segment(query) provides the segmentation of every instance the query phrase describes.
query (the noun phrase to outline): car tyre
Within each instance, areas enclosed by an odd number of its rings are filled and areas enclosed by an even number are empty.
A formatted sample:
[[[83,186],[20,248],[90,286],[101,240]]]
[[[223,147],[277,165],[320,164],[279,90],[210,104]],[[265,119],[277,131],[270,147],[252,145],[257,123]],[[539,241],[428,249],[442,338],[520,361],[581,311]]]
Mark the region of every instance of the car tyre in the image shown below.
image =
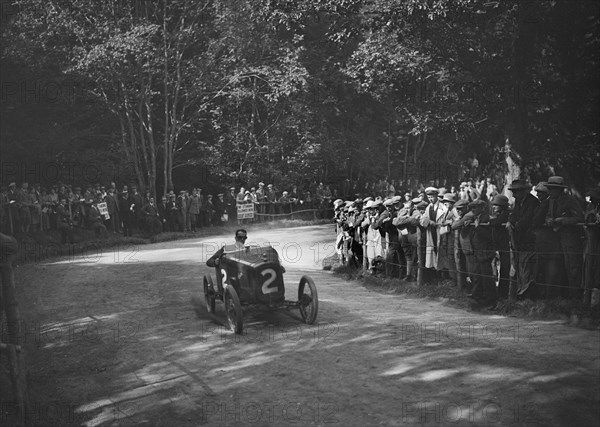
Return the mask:
[[[298,305],[303,321],[307,324],[313,324],[316,319],[318,312],[318,296],[316,286],[311,277],[304,275],[300,281],[298,291]]]
[[[206,306],[209,313],[214,313],[216,308],[215,293],[212,277],[210,275],[206,276],[205,274],[203,282],[204,286],[204,294]]]
[[[243,315],[241,303],[237,293],[233,286],[230,285],[225,288],[225,309],[229,327],[234,333],[241,335],[243,331]]]

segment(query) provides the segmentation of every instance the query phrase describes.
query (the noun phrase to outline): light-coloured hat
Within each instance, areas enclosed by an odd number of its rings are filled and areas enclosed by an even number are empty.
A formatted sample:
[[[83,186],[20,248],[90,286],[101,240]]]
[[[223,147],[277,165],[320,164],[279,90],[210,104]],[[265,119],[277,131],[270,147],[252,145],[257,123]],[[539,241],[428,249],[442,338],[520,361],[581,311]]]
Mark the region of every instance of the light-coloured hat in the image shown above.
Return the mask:
[[[420,201],[416,206],[417,209],[422,209],[427,208],[428,205],[429,207],[429,203],[424,201]]]
[[[448,190],[444,187],[442,187],[438,189],[438,195],[440,196],[444,195],[448,193]]]
[[[456,201],[456,197],[454,193],[445,193],[442,200],[444,202],[448,202],[455,203]]]
[[[396,196],[392,197],[392,203],[395,204],[400,203],[402,201],[402,197],[400,196]]]
[[[428,195],[433,195],[433,194],[437,195],[439,194],[439,190],[437,188],[433,187],[428,187],[425,189],[425,193]]]
[[[382,206],[382,201],[380,200],[375,200],[374,202],[373,200],[372,208],[376,208],[380,206],[381,204]]]
[[[370,209],[373,208],[374,202],[373,200],[369,200],[366,204],[365,207],[366,209]]]
[[[422,201],[423,201],[421,197],[416,197],[411,200],[411,201],[413,204],[417,204],[421,202]]]
[[[383,205],[387,207],[388,206],[392,206],[393,204],[393,200],[390,198],[386,199],[383,203]]]

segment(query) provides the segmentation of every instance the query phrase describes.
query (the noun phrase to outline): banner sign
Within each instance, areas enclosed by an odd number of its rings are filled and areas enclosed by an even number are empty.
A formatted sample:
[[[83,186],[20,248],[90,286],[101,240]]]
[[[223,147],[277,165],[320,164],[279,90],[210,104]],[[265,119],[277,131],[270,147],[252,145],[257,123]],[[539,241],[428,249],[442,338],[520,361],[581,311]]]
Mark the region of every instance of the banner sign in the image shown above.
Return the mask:
[[[100,214],[104,216],[106,220],[110,219],[110,216],[108,212],[107,203],[105,202],[101,203],[98,203],[97,206],[100,213]]]
[[[254,204],[252,203],[239,203],[241,204],[237,204],[237,218],[240,219],[250,219],[254,218]]]

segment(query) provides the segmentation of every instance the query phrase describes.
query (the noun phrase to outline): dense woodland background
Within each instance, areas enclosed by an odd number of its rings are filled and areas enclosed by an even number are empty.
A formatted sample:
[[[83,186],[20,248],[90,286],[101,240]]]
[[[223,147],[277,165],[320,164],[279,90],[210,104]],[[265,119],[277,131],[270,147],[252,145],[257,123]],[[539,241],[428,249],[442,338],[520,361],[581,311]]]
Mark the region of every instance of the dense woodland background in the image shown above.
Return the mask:
[[[261,179],[281,187],[318,181],[371,180],[387,177],[398,180],[446,178],[455,183],[466,160],[476,154],[483,173],[491,175],[502,186],[507,151],[532,182],[562,173],[580,192],[600,183],[599,110],[600,1],[592,0],[369,0],[19,0],[2,2],[2,62],[1,145],[3,181],[12,179],[16,167],[38,168],[43,186],[57,175],[46,164],[60,165],[69,173],[64,182],[91,178],[105,184],[114,180],[119,186],[133,181],[156,193],[199,185],[209,189],[224,185],[254,185]],[[93,165],[94,174],[81,165]]]

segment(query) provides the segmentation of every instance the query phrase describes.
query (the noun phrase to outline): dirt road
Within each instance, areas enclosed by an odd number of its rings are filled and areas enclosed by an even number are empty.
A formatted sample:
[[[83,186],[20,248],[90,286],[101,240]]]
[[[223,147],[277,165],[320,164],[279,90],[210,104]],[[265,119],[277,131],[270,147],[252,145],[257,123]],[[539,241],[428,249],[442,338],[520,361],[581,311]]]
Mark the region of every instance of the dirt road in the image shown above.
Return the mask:
[[[235,337],[226,328],[222,304],[218,302],[216,317],[209,316],[204,308],[201,285],[203,274],[214,274],[204,262],[222,243],[232,243],[232,236],[120,248],[102,253],[91,246],[84,253],[72,254],[61,260],[20,267],[16,271],[24,325],[33,421],[39,425],[69,425],[228,426],[241,425],[304,426],[331,425],[346,426],[481,425],[597,426],[600,396],[599,373],[600,340],[598,332],[578,329],[551,322],[534,321],[468,312],[445,306],[442,302],[418,300],[369,290],[357,283],[347,282],[321,269],[321,260],[333,252],[331,226],[267,230],[249,235],[252,241],[269,240],[279,251],[287,271],[285,281],[289,299],[294,299],[301,274],[310,274],[317,284],[320,306],[316,325],[302,324],[297,312],[245,311],[245,335]],[[10,423],[14,406],[5,401],[2,410],[3,425]]]

